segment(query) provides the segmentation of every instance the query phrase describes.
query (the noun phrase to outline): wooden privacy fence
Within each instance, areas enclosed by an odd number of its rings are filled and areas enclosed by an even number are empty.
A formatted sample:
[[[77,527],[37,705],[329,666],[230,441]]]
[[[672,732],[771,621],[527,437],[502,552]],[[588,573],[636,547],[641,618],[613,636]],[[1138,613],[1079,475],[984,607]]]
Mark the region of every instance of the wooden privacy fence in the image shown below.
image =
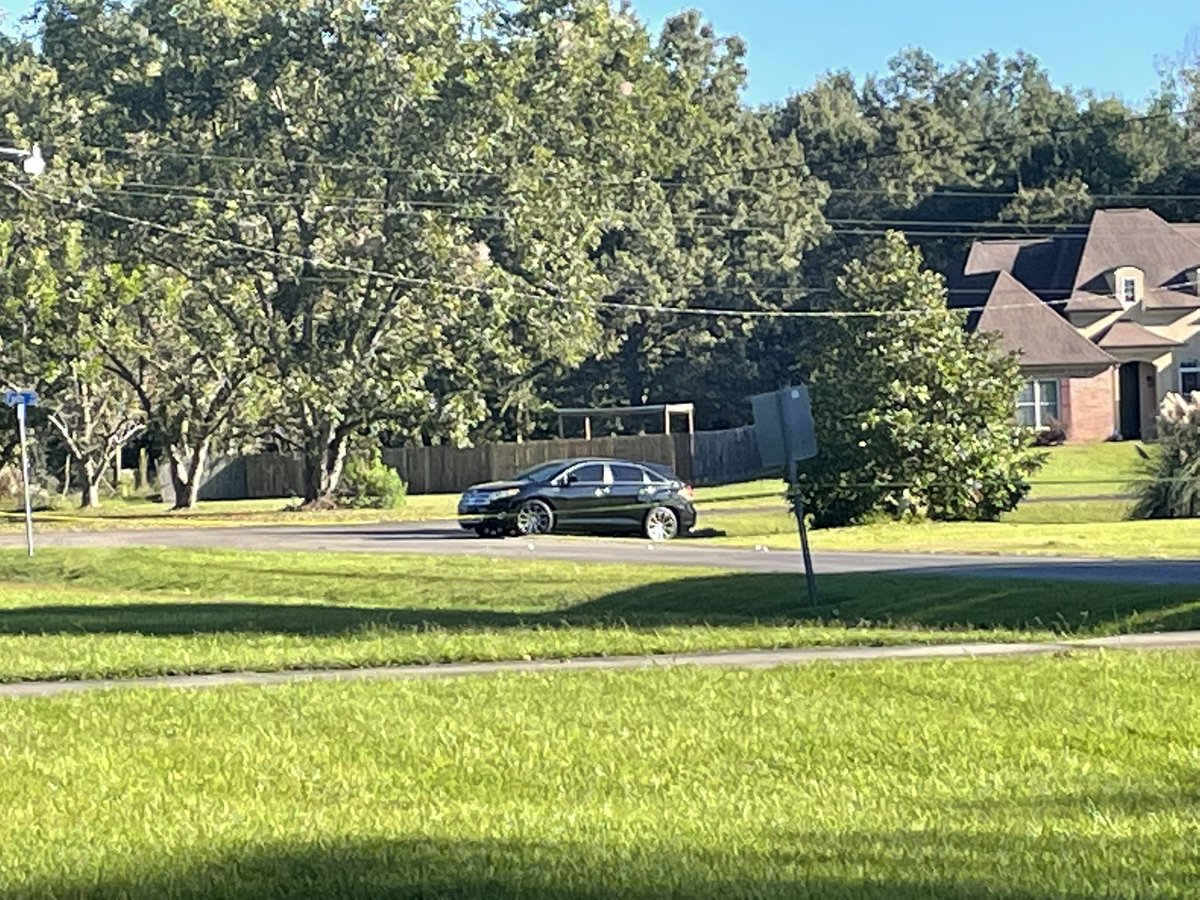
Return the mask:
[[[691,474],[693,483],[699,485],[714,485],[740,482],[772,473],[764,468],[759,451],[754,425],[741,428],[719,431],[699,432],[695,434],[691,454]]]
[[[206,463],[198,496],[201,501],[247,499],[289,498],[303,496],[303,467],[300,459],[286,454],[273,453],[241,456],[222,456],[210,458]],[[174,491],[168,473],[167,461],[159,462],[159,480],[164,502],[174,503]]]
[[[519,443],[491,444],[462,449],[445,446],[427,446],[383,449],[383,461],[396,470],[407,483],[411,494],[453,493],[473,484],[509,478],[517,472],[544,462],[571,457],[591,456],[624,458],[667,465],[687,481],[691,476],[691,460],[688,436],[652,434],[584,439],[562,439]]]
[[[623,458],[666,465],[684,480],[701,486],[742,481],[764,474],[753,426],[730,430],[670,435],[656,434],[490,444],[461,449],[448,446],[424,446],[383,449],[383,462],[398,471],[412,494],[455,493],[472,484],[505,479],[526,468],[557,459],[587,456]],[[303,471],[301,461],[292,455],[275,453],[211,458],[206,466],[199,497],[203,500],[258,499],[295,497],[303,495]],[[174,501],[164,462],[159,468],[164,501]]]

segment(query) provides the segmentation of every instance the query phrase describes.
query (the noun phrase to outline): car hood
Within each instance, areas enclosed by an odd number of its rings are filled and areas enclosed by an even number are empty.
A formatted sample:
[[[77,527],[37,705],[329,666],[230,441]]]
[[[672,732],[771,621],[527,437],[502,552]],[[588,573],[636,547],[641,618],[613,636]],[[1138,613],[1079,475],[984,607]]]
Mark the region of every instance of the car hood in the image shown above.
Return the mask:
[[[485,492],[505,490],[524,487],[525,482],[509,481],[498,481],[473,485],[467,488],[467,492]]]

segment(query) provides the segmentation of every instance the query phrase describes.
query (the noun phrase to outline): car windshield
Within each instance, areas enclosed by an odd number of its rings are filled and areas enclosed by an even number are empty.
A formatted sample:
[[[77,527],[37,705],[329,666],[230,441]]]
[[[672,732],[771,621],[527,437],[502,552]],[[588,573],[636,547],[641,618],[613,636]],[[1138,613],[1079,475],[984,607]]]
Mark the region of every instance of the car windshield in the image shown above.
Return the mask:
[[[515,475],[513,481],[528,481],[539,482],[548,480],[564,468],[563,462],[551,462],[549,463],[543,463],[520,472]]]

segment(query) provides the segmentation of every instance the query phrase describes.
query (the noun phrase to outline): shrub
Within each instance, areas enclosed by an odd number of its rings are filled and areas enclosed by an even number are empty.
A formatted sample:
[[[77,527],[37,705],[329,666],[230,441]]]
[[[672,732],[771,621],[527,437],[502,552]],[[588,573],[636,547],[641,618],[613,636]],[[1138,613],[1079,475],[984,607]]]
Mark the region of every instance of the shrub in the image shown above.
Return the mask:
[[[396,509],[403,505],[406,498],[407,485],[396,471],[384,463],[379,449],[375,448],[367,454],[352,456],[347,463],[343,475],[340,493],[346,506],[359,508]]]
[[[810,326],[797,343],[799,373],[807,371],[820,453],[800,467],[800,489],[819,528],[861,522],[883,515],[893,519],[993,520],[1016,506],[1029,490],[1028,477],[1040,467],[1045,456],[1032,450],[1033,432],[1016,424],[1014,402],[1023,380],[1016,357],[1001,352],[994,335],[966,331],[964,313],[949,308],[943,279],[922,267],[921,253],[893,232],[864,259],[847,265],[836,293],[818,303],[831,317]]]
[[[1169,393],[1161,405],[1158,420],[1158,443],[1149,454],[1143,453],[1144,461],[1140,472],[1146,479],[1137,488],[1137,500],[1132,515],[1136,518],[1190,518],[1200,515],[1200,392],[1194,392],[1186,397]]]

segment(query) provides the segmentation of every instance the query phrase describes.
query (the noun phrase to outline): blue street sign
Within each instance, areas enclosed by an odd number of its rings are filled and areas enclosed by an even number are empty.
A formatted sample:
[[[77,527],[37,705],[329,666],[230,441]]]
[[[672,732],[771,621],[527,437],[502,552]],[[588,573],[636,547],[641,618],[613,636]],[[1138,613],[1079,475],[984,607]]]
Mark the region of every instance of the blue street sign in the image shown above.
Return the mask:
[[[8,390],[4,394],[4,400],[6,405],[10,407],[21,406],[33,406],[37,405],[37,396],[36,392],[31,390],[17,391]]]

